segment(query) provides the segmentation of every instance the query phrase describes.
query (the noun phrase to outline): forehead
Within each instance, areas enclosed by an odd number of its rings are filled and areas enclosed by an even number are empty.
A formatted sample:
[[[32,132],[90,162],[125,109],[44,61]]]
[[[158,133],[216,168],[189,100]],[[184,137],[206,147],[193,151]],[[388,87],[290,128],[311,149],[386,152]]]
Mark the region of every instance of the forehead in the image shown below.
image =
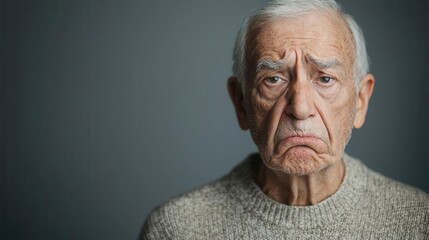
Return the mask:
[[[323,12],[312,12],[296,17],[272,21],[260,25],[253,30],[249,36],[248,48],[249,60],[257,61],[262,58],[279,59],[283,58],[289,55],[291,51],[300,51],[304,54],[310,54],[318,57],[327,58],[335,57],[345,64],[352,64],[354,57],[354,46],[351,34],[344,20],[337,12],[325,11]]]

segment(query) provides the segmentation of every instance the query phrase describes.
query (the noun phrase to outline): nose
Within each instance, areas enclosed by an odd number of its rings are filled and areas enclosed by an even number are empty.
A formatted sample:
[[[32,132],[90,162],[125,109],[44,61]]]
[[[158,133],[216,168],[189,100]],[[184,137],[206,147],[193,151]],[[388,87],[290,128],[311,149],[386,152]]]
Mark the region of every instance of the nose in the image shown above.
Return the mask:
[[[285,108],[285,112],[289,115],[298,120],[304,120],[310,117],[315,115],[315,108],[312,96],[312,90],[310,84],[307,80],[301,79],[300,80],[294,81],[292,86],[290,88],[286,93],[286,98],[287,104]]]

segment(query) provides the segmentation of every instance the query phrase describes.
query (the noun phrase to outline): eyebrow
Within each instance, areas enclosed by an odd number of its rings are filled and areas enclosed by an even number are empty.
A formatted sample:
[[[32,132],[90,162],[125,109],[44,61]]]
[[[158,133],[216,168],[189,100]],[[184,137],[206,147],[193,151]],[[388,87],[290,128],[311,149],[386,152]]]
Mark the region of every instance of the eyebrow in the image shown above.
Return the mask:
[[[312,57],[314,56],[307,55],[306,58],[309,62],[315,65],[321,69],[326,69],[340,66],[342,65],[340,61],[339,60],[335,58],[329,59],[319,59]]]
[[[256,72],[260,72],[262,70],[267,70],[265,69],[272,70],[278,70],[285,64],[282,62],[275,61],[269,60],[262,60],[258,62],[256,68]]]
[[[315,65],[319,68],[322,69],[326,69],[338,67],[342,65],[340,61],[336,58],[328,59],[319,59],[314,57],[310,55],[308,55],[305,57],[307,61]],[[257,73],[263,70],[278,70],[282,68],[286,63],[283,61],[276,61],[265,59],[264,60],[258,61],[256,68],[256,73]]]

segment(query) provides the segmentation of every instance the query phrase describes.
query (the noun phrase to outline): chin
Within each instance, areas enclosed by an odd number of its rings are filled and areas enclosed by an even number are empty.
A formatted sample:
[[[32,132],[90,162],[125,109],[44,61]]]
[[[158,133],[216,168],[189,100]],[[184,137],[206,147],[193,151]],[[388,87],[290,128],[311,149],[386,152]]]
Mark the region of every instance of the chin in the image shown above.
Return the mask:
[[[283,172],[290,175],[298,175],[296,176],[308,175],[316,173],[325,168],[331,165],[329,162],[325,161],[315,154],[315,153],[312,149],[305,147],[295,147],[290,149],[277,159],[271,156],[264,158],[264,162],[267,167],[277,171]]]

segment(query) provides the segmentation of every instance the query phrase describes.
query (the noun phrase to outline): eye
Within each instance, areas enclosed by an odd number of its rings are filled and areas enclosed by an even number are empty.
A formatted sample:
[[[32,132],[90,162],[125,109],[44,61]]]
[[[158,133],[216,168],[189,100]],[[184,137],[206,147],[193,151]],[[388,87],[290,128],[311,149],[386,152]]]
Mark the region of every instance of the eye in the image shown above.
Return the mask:
[[[327,76],[322,76],[318,78],[318,80],[321,84],[325,85],[329,85],[333,83],[334,79],[334,78]]]
[[[282,81],[282,78],[278,76],[270,76],[272,77],[268,77],[264,80],[271,84],[276,84]]]

